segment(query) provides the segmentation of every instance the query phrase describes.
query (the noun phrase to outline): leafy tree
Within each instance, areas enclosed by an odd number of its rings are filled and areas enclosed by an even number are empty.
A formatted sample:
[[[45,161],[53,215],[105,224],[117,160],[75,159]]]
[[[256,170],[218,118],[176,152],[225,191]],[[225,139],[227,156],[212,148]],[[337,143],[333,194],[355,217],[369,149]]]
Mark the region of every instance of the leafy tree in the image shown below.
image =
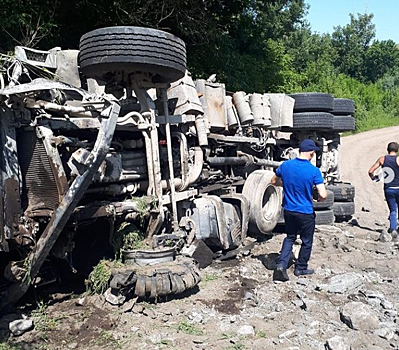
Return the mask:
[[[14,45],[35,46],[41,41],[50,37],[57,31],[56,13],[60,3],[59,0],[32,0],[28,1],[20,0],[0,0],[0,27],[1,31],[0,42],[0,51],[12,50]]]
[[[365,77],[370,81],[374,82],[376,81],[390,71],[399,66],[399,50],[395,42],[391,40],[384,41],[375,41],[368,49],[365,53],[364,70]]]
[[[358,12],[357,18],[352,14],[350,14],[350,23],[343,27],[339,26],[335,27],[332,36],[332,44],[337,53],[337,58],[334,63],[342,73],[360,79],[364,79],[364,67],[366,51],[370,46],[375,36],[375,26],[372,22],[373,14],[359,14]]]
[[[209,43],[192,45],[189,49],[189,55],[192,69],[196,76],[206,76],[216,72],[221,81],[226,81],[228,88],[234,90],[241,89],[249,91],[275,91],[284,87],[286,82],[291,85],[293,80],[287,78],[296,76],[291,63],[293,58],[286,54],[282,40],[304,24],[304,17],[307,8],[303,0],[295,0],[291,1],[283,0],[265,1],[249,0],[233,18],[226,18],[215,8],[215,23],[220,30],[220,35],[213,38]]]

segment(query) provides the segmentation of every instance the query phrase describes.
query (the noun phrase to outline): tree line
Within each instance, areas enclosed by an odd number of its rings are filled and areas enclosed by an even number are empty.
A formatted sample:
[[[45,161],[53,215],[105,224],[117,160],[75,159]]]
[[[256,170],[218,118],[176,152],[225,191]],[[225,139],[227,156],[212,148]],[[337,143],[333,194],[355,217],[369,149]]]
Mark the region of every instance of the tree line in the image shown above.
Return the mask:
[[[0,48],[2,52],[12,51],[15,45],[23,45],[43,49],[59,46],[63,48],[78,48],[80,36],[91,30],[102,27],[120,25],[146,26],[171,32],[184,40],[187,46],[189,68],[195,77],[207,77],[216,72],[219,81],[226,83],[227,89],[232,91],[243,90],[249,92],[282,92],[319,91],[331,93],[337,97],[354,99],[357,106],[357,130],[364,130],[377,127],[399,124],[399,46],[392,40],[376,40],[376,32],[372,14],[350,14],[348,24],[335,27],[332,34],[314,33],[305,18],[309,7],[304,0],[115,0],[111,2],[106,0],[0,0]]]

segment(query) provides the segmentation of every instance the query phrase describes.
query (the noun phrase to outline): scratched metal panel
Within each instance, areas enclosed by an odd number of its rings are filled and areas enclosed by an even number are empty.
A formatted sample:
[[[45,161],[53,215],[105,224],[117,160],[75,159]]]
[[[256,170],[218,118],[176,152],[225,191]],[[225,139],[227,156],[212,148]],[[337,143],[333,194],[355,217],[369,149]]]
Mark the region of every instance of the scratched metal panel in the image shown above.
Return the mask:
[[[224,84],[207,82],[206,80],[201,79],[196,81],[196,88],[200,95],[200,100],[203,108],[205,112],[206,119],[208,124],[208,128],[212,131],[228,130],[227,117],[227,112],[225,86]]]

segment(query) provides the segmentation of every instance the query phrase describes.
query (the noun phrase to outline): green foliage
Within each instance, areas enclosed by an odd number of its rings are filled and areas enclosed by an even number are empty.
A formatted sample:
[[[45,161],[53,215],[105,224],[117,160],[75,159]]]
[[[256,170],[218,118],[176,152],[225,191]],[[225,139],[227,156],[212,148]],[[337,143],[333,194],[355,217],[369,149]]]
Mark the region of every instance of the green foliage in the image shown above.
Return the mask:
[[[0,345],[0,350],[24,350],[24,347],[21,345],[17,344],[13,344],[7,341],[8,342],[1,342]]]
[[[335,63],[342,73],[357,78],[361,79],[364,77],[363,70],[364,72],[365,54],[375,36],[375,26],[372,22],[373,14],[369,14],[358,14],[357,19],[354,14],[350,14],[350,23],[345,26],[336,26],[332,36],[332,45],[338,54]]]
[[[258,331],[256,334],[257,337],[261,338],[265,338],[266,337],[266,333],[263,331]]]
[[[60,316],[56,317],[51,317],[48,312],[47,306],[43,301],[39,301],[37,309],[32,312],[32,317],[34,321],[35,326],[35,330],[38,332],[46,332],[55,330],[59,324],[61,319],[64,317]]]
[[[121,259],[121,249],[128,250],[136,249],[140,249],[151,248],[145,240],[146,236],[144,232],[138,229],[136,225],[131,222],[122,222],[119,226],[117,230],[113,234],[111,238],[111,243],[115,250],[117,259]]]
[[[149,245],[143,240],[145,240],[145,236],[142,231],[137,230],[133,230],[124,236],[123,243],[123,249],[130,250],[138,249],[149,248]]]
[[[397,47],[396,43],[391,40],[384,41],[375,41],[365,53],[364,69],[364,73],[367,80],[374,82],[381,78],[395,68],[399,67],[399,50]]]
[[[235,344],[229,347],[228,350],[243,350],[245,349],[245,345],[241,343],[235,343]]]
[[[109,282],[112,275],[112,268],[119,268],[123,266],[122,262],[116,261],[112,262],[107,260],[101,260],[94,268],[90,274],[87,281],[86,280],[86,285],[87,289],[90,294],[103,294],[107,290],[109,286]]]
[[[107,331],[103,330],[100,333],[98,339],[97,337],[97,342],[99,345],[103,345],[108,347],[112,347],[114,349],[121,349],[122,347],[122,345],[119,340],[116,339],[111,331]]]
[[[218,276],[212,275],[207,274],[206,276],[205,274],[205,282],[207,282],[214,281],[218,279]]]
[[[189,335],[202,335],[204,334],[202,330],[198,329],[195,325],[182,321],[180,322],[179,323],[177,329],[180,332],[182,332]]]

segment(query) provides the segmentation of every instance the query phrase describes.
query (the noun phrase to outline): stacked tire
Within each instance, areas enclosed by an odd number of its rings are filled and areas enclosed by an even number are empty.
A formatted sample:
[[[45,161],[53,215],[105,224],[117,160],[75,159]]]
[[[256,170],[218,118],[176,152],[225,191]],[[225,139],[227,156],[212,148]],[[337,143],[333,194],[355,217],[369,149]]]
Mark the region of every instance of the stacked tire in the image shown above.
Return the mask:
[[[338,222],[342,222],[350,220],[355,212],[355,206],[354,202],[355,190],[354,186],[349,183],[335,183],[327,187],[330,190],[334,192],[335,198],[335,202],[332,208],[334,212],[335,220]],[[355,131],[355,104],[353,100],[340,98],[334,98],[334,108],[332,112],[334,116],[334,131],[337,132]]]
[[[330,225],[334,223],[334,213],[332,209],[332,208],[334,204],[334,192],[328,190],[327,192],[327,196],[326,200],[319,202],[314,202],[313,205],[314,210],[316,217],[315,216],[316,224],[317,225]]]
[[[286,130],[288,131],[329,131],[333,130],[334,124],[334,115],[330,113],[334,108],[334,98],[331,94],[313,92],[311,93],[299,93],[288,95],[295,100],[293,119],[293,127]]]
[[[353,100],[340,98],[334,98],[334,108],[331,113],[334,115],[334,128],[333,126],[335,132],[340,132],[351,131],[355,130],[355,120],[354,116],[355,112],[355,105]]]
[[[340,222],[349,221],[355,213],[355,205],[354,201],[355,193],[355,187],[349,183],[340,182],[342,183],[336,183],[326,186],[328,190],[334,193],[334,203],[331,208],[334,214],[335,220],[336,222]]]

